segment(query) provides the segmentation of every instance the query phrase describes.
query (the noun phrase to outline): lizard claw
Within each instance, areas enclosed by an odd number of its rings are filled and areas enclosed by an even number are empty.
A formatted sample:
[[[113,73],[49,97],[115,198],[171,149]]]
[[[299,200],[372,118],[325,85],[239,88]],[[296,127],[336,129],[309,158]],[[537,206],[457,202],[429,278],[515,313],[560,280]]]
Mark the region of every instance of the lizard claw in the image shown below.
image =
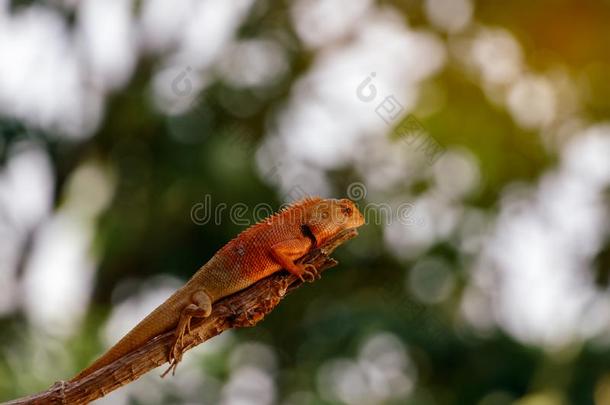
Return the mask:
[[[321,277],[317,269],[314,265],[310,264],[306,264],[304,265],[303,266],[303,275],[307,277],[304,278],[302,275],[300,280],[305,281],[312,282]]]
[[[170,365],[168,369],[160,376],[163,377],[169,373],[169,371],[172,371],[172,375],[174,375],[178,364],[181,360],[184,346],[184,336],[186,333],[190,333],[190,318],[184,322],[180,324],[176,330],[175,335],[174,342],[172,346],[169,351],[168,358]]]
[[[182,347],[184,346],[178,344],[179,340],[180,339],[176,338],[169,352],[168,357],[169,365],[168,369],[160,376],[164,377],[171,371],[174,376],[177,368],[178,363],[182,360]]]

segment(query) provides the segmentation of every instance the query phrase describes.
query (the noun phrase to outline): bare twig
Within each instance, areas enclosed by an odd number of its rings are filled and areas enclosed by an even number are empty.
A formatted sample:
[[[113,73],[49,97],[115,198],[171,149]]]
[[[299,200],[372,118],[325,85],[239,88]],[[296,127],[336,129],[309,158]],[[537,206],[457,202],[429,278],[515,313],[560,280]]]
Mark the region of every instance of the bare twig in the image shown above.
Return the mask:
[[[79,380],[69,382],[59,381],[44,392],[9,402],[4,405],[31,404],[85,404],[101,397],[135,380],[147,372],[167,362],[168,354],[174,339],[173,329],[151,340],[147,344],[110,364]],[[194,347],[230,328],[251,327],[263,319],[265,315],[275,308],[287,294],[301,285],[302,281],[288,272],[282,271],[264,279],[244,290],[221,300],[215,304],[210,316],[201,320],[193,320],[191,332],[184,337],[184,352]],[[338,235],[323,246],[314,250],[301,259],[300,262],[314,265],[320,273],[338,263],[328,256],[341,244],[357,235],[357,230],[348,230]]]

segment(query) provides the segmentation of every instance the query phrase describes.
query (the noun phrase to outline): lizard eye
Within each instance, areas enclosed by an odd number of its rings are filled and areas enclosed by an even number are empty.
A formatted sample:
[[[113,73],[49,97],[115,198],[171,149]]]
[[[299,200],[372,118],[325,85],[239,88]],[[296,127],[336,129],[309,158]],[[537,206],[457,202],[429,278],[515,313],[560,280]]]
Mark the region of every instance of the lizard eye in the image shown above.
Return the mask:
[[[343,214],[348,216],[352,214],[352,208],[350,207],[345,206],[343,207],[342,208],[342,212]]]

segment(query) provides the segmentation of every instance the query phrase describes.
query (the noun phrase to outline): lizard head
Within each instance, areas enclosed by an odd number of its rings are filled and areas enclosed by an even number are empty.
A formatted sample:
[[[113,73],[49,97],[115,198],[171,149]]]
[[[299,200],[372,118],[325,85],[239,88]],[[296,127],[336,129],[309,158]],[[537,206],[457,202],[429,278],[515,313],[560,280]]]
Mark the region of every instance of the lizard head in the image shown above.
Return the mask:
[[[350,199],[324,199],[311,206],[310,213],[306,220],[307,227],[314,237],[318,246],[322,244],[340,232],[344,230],[360,227],[365,221],[363,216],[355,204]]]

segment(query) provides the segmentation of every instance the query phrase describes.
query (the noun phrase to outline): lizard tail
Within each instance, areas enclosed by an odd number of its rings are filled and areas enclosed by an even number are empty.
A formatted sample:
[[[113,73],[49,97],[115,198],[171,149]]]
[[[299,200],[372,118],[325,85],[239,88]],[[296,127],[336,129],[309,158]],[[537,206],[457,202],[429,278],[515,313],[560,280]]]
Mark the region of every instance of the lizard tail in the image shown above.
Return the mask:
[[[107,366],[118,359],[139,348],[151,339],[171,329],[178,323],[180,312],[175,308],[180,306],[176,301],[179,300],[177,292],[175,294],[149,314],[118,342],[92,364],[83,370],[70,380],[72,382],[89,375],[103,367]]]

